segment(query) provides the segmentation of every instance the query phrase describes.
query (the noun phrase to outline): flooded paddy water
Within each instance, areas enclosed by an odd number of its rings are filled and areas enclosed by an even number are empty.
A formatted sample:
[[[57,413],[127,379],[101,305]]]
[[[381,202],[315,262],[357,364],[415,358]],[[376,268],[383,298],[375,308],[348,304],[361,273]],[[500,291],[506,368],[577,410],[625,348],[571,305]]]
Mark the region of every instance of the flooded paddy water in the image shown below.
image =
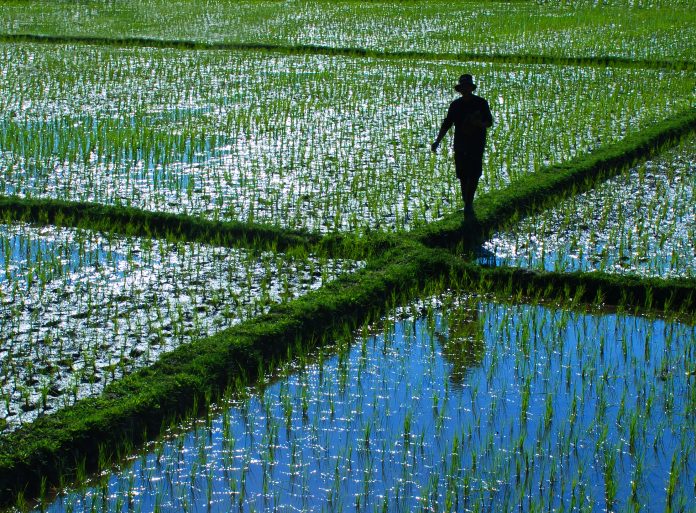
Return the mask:
[[[692,135],[677,146],[650,160],[631,169],[588,192],[570,197],[551,209],[525,219],[496,234],[483,244],[481,262],[490,265],[512,265],[550,271],[587,271],[600,270],[606,272],[668,278],[681,277],[696,278],[696,139]]]
[[[431,1],[427,2],[364,2],[337,0],[328,2],[249,0],[231,3],[219,0],[208,0],[205,10],[197,9],[185,0],[120,0],[116,6],[107,3],[95,2],[88,5],[39,0],[29,3],[19,1],[6,2],[0,20],[0,33],[69,34],[98,37],[143,37],[211,42],[256,43],[275,45],[314,45],[396,52],[480,53],[517,55],[522,54],[575,57],[615,56],[638,59],[692,59],[696,51],[696,34],[692,4],[687,0],[591,0],[524,2]]]
[[[364,329],[354,340],[341,340],[321,353],[306,356],[275,372],[257,388],[234,394],[208,418],[178,428],[119,466],[94,478],[86,489],[61,491],[60,496],[42,505],[40,511],[435,511],[692,511],[696,473],[696,329],[693,324],[603,311],[582,312],[538,305],[502,303],[490,298],[446,295],[403,307],[390,319]]]
[[[86,230],[46,226],[40,227],[20,223],[0,226],[0,329],[3,338],[0,347],[0,432],[17,426],[88,395],[98,394],[106,384],[128,372],[154,362],[161,354],[193,339],[209,335],[266,311],[275,303],[290,300],[318,287],[344,272],[350,272],[362,266],[361,262],[320,259],[316,257],[209,246],[202,244],[118,236]]]
[[[439,156],[428,151],[463,71],[473,74],[494,115],[480,192],[493,192],[536,170],[591,152],[694,107],[694,72],[669,71],[666,62],[619,62],[622,58],[691,60],[695,43],[693,14],[681,0],[618,0],[604,10],[589,8],[594,1],[518,3],[210,2],[195,14],[183,0],[159,0],[77,3],[9,1],[1,7],[0,32],[128,37],[136,36],[422,52],[514,54],[511,64],[430,58],[323,55],[317,52],[158,49],[108,45],[0,43],[0,195],[85,201],[316,231],[406,230],[459,209],[459,192],[447,140]],[[63,488],[35,508],[55,512],[324,511],[693,511],[696,494],[696,334],[693,319],[656,319],[607,310],[582,311],[449,293],[401,308],[387,319],[274,370],[253,388],[231,391],[204,419],[190,420],[77,488]],[[290,300],[365,263],[134,237],[16,223],[0,225],[0,435],[105,389],[106,384],[153,362],[166,351],[265,312],[274,303]],[[676,149],[554,209],[497,235],[484,248],[496,263],[566,271],[596,269],[661,277],[695,277],[694,138]],[[521,64],[531,55],[604,58],[621,66]]]
[[[439,156],[428,151],[451,100],[456,97],[453,84],[465,64],[434,61],[230,51],[186,51],[165,49],[56,45],[0,44],[0,86],[5,93],[0,100],[0,194],[88,201],[204,216],[215,219],[252,221],[317,231],[382,229],[401,230],[436,219],[459,208],[459,193],[447,139]],[[613,142],[692,105],[694,81],[690,72],[471,62],[464,66],[477,78],[480,94],[489,100],[494,116],[480,191],[490,191],[508,185],[518,177]]]

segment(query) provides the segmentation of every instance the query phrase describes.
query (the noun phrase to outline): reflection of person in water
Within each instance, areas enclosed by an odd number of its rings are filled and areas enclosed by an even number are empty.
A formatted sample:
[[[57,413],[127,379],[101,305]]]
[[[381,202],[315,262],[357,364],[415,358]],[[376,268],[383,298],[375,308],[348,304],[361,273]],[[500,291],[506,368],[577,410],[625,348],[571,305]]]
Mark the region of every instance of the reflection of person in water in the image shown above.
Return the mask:
[[[451,366],[449,378],[454,388],[461,388],[468,369],[481,364],[485,354],[484,328],[479,318],[479,311],[475,308],[468,308],[463,305],[450,311],[446,318],[447,326],[446,335],[438,335],[442,347],[443,357]]]
[[[435,141],[430,148],[434,153],[451,126],[455,125],[454,144],[454,150],[455,164],[457,177],[460,181],[462,197],[465,205],[465,214],[473,214],[473,199],[480,178],[482,174],[482,164],[486,138],[486,129],[492,125],[493,120],[488,103],[485,99],[472,94],[476,87],[470,74],[463,74],[454,88],[462,95],[450,104],[448,111]]]

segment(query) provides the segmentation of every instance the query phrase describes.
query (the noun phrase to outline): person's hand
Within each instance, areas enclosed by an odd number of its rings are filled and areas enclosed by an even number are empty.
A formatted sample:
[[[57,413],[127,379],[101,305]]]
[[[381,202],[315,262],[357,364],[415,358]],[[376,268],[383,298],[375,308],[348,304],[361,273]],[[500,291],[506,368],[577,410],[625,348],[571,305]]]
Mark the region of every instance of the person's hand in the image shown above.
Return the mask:
[[[431,150],[434,154],[436,152],[438,147],[439,147],[439,142],[437,141],[431,145]]]

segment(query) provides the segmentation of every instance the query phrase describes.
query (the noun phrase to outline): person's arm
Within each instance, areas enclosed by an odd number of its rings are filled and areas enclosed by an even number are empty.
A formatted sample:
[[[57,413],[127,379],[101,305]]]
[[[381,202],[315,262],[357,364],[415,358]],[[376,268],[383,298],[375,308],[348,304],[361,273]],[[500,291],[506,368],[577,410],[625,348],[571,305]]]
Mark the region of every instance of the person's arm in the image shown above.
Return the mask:
[[[453,124],[452,105],[450,105],[447,115],[443,121],[440,129],[436,139],[431,146],[431,151],[435,153],[438,147],[441,141],[444,137]]]

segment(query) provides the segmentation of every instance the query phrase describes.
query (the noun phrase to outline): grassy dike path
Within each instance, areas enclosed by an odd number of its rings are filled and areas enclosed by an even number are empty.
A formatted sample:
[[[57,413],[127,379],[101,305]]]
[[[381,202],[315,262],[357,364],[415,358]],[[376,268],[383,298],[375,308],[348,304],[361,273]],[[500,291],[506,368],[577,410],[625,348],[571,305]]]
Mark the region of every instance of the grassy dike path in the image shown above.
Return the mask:
[[[615,276],[598,273],[539,273],[510,268],[486,269],[458,257],[512,218],[543,210],[562,192],[586,190],[696,129],[696,112],[691,109],[617,143],[525,177],[505,189],[481,196],[477,203],[478,220],[464,222],[460,213],[407,234],[374,236],[360,242],[349,235],[331,235],[318,239],[309,234],[269,231],[262,227],[227,226],[221,223],[115,207],[77,205],[66,202],[1,198],[0,211],[6,220],[20,219],[46,223],[63,223],[118,231],[124,222],[135,233],[200,240],[215,236],[229,244],[258,244],[265,239],[271,246],[323,248],[328,254],[372,253],[364,270],[345,276],[292,302],[273,307],[270,313],[171,351],[154,364],[109,385],[101,396],[85,399],[0,438],[0,495],[4,504],[39,495],[50,486],[58,486],[80,474],[95,469],[154,435],[181,416],[199,413],[197,406],[216,400],[230,385],[252,383],[259,373],[284,358],[353,329],[382,315],[389,307],[443,287],[484,292],[496,291],[503,297],[530,297],[542,300],[560,300],[570,305],[587,302],[609,303],[624,308],[644,308],[689,313],[696,312],[696,285],[693,280],[665,280]],[[376,244],[381,251],[366,250]]]
[[[135,372],[108,386],[100,397],[85,399],[52,415],[41,418],[0,440],[0,487],[7,504],[18,495],[35,496],[43,494],[42,486],[61,484],[85,471],[99,469],[183,416],[200,413],[198,406],[214,401],[231,385],[242,386],[253,382],[264,369],[272,368],[277,362],[351,330],[380,316],[390,307],[444,287],[481,292],[497,291],[501,296],[561,301],[568,304],[603,301],[625,308],[646,306],[693,312],[696,308],[696,286],[688,283],[624,278],[594,273],[535,273],[517,269],[485,269],[453,256],[447,250],[427,248],[415,242],[405,242],[401,246],[386,252],[357,273],[343,277],[293,302],[276,306],[267,314],[211,336],[180,347],[164,356],[152,366]]]

